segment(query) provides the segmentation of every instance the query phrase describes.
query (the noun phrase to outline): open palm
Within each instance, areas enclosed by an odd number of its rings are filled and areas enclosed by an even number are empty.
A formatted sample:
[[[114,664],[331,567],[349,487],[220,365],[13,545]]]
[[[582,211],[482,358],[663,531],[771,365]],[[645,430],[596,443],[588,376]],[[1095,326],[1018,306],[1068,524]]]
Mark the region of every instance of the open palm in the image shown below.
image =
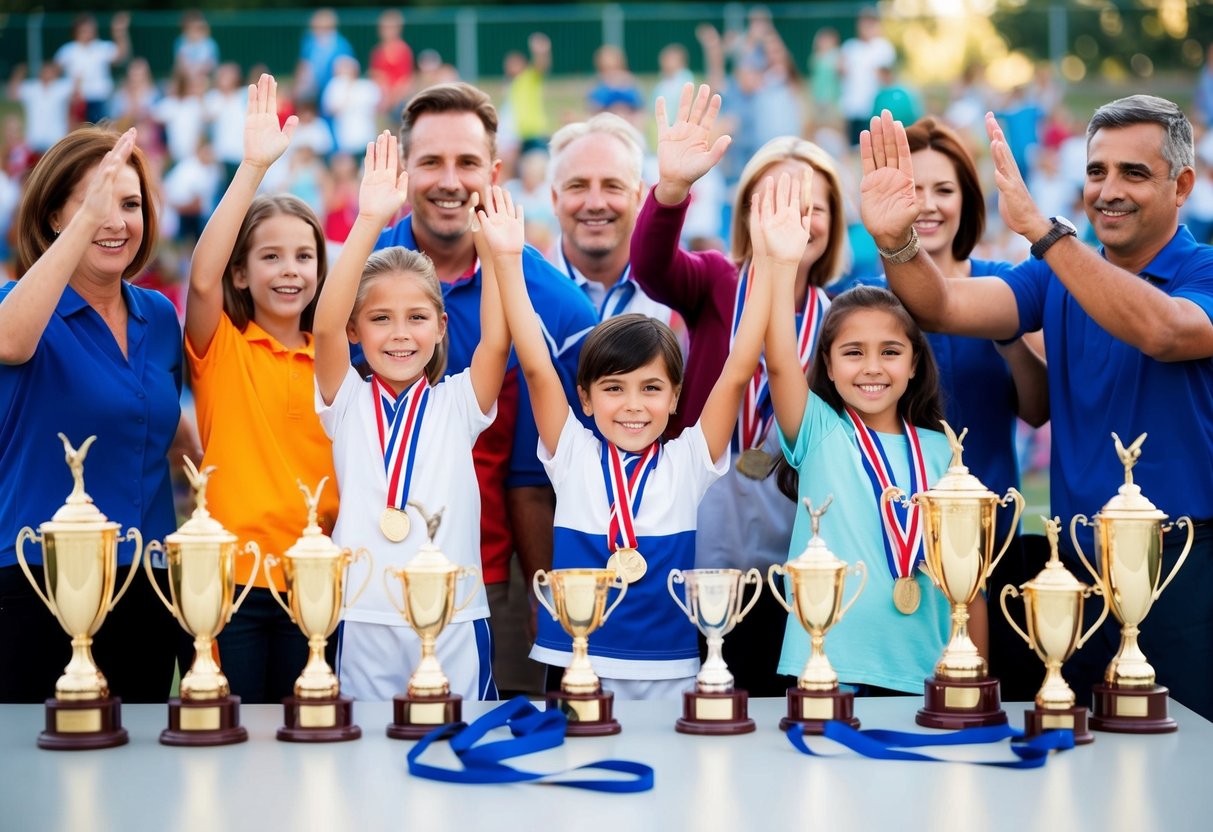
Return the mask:
[[[721,105],[720,95],[711,95],[708,85],[702,85],[696,93],[692,84],[688,83],[683,88],[674,122],[668,125],[665,98],[657,98],[656,115],[658,126],[658,144],[657,153],[660,178],[678,183],[688,188],[716,164],[722,157],[730,142],[729,136],[720,136],[711,142],[712,130]]]
[[[384,130],[373,143],[368,143],[364,164],[364,172],[359,194],[359,213],[386,225],[407,201],[407,173],[399,169],[398,139],[389,131]]]
[[[903,124],[894,121],[889,111],[885,110],[880,118],[872,120],[871,129],[861,135],[860,147],[863,175],[860,185],[860,211],[863,224],[879,245],[889,241],[894,245],[904,241],[919,212],[908,140]]]
[[[252,164],[264,167],[270,166],[286,151],[298,121],[297,116],[290,116],[284,124],[280,126],[277,111],[276,93],[277,83],[272,75],[262,74],[257,83],[248,87],[248,101],[245,118],[244,133],[244,159]]]
[[[756,257],[766,256],[776,261],[798,264],[810,239],[810,217],[803,214],[801,207],[802,194],[807,198],[811,193],[812,173],[806,168],[802,179],[793,186],[791,176],[785,171],[776,182],[770,177],[765,178],[761,188],[753,195],[750,216],[750,233]]]
[[[510,194],[499,186],[493,186],[487,193],[485,203],[479,210],[479,221],[485,241],[492,252],[496,256],[521,254],[524,246],[524,220],[522,207],[513,203]]]

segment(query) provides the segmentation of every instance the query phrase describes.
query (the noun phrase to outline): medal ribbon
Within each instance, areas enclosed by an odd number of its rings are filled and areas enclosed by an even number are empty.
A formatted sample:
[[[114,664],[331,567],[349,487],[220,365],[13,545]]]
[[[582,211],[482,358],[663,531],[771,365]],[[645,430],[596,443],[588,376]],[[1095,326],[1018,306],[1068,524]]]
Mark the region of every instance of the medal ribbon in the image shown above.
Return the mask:
[[[764,443],[774,419],[773,407],[770,401],[768,378],[763,357],[744,392],[733,440],[734,451],[739,452],[752,448],[760,448]],[[808,371],[824,314],[830,303],[823,288],[809,286],[806,295],[805,307],[801,316],[797,340],[797,350],[802,372]],[[751,264],[746,264],[741,271],[735,296],[730,338],[731,352],[751,285]]]
[[[372,375],[371,384],[374,399],[377,431],[388,482],[387,506],[404,510],[408,499],[420,432],[431,388],[424,373],[417,382],[399,397],[395,396],[390,387],[381,381],[376,375]]]
[[[643,497],[644,488],[648,478],[657,465],[660,453],[660,445],[655,442],[639,456],[630,477],[626,476],[623,455],[613,443],[603,442],[602,462],[608,501],[611,505],[610,512],[611,517],[608,532],[608,544],[611,552],[621,548],[637,548],[637,538],[634,527],[634,517],[638,513]]]
[[[846,411],[853,424],[861,459],[872,486],[884,531],[884,546],[891,575],[895,578],[912,576],[913,569],[922,558],[922,526],[919,506],[912,504],[906,507],[895,501],[882,501],[881,496],[887,488],[896,484],[892,476],[892,471],[877,432],[867,427],[852,408],[847,407]],[[909,496],[928,486],[924,459],[916,428],[903,419],[903,427],[906,435],[910,474]]]

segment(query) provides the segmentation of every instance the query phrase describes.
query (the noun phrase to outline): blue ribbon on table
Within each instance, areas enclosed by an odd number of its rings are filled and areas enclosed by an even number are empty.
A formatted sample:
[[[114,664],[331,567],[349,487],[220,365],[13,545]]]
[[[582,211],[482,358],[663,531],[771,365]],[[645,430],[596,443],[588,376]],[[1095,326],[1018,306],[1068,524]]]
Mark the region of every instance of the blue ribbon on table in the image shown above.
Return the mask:
[[[654,771],[649,765],[625,760],[603,760],[560,772],[544,773],[526,771],[504,764],[505,760],[561,746],[565,739],[566,716],[557,709],[540,711],[522,695],[496,707],[470,724],[459,722],[440,726],[421,739],[408,754],[408,772],[415,776],[444,782],[476,784],[529,782],[610,793],[630,793],[652,790],[654,782]],[[449,769],[422,763],[419,758],[433,742],[447,739],[462,765],[463,770]],[[597,770],[630,775],[631,779],[592,779],[580,778],[558,779],[571,771]],[[510,739],[480,743],[491,730],[507,726],[512,734]]]
[[[948,733],[927,734],[876,729],[858,730],[840,721],[827,721],[824,726],[823,735],[862,756],[875,759],[934,762],[969,762],[973,764],[1006,768],[1037,768],[1046,764],[1050,751],[1074,748],[1073,731],[1066,729],[1049,730],[1027,740],[1023,732],[1006,725],[964,729]],[[993,744],[1009,738],[1011,742],[1010,748],[1019,760],[960,761],[904,750],[912,747]],[[806,755],[818,757],[836,756],[815,752],[805,743],[802,726],[792,724],[785,733],[794,747]]]

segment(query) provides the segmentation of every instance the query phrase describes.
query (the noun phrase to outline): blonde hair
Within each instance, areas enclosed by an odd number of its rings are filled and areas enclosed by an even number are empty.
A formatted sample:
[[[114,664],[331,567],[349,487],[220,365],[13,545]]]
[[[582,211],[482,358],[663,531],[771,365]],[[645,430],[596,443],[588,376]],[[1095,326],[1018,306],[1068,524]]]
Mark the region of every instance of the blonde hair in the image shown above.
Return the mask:
[[[610,112],[601,112],[584,121],[567,124],[556,131],[549,143],[550,160],[551,170],[555,170],[562,155],[569,145],[584,136],[594,134],[614,137],[621,142],[627,151],[629,164],[629,172],[633,183],[640,183],[642,176],[644,153],[644,140],[639,131],[622,117]]]
[[[360,280],[351,314],[351,321],[365,301],[372,285],[379,280],[399,275],[413,277],[420,283],[426,297],[434,306],[440,318],[445,312],[445,305],[441,287],[435,268],[429,257],[422,253],[399,246],[393,246],[373,252],[366,262]],[[449,330],[446,330],[440,342],[435,345],[434,353],[425,369],[427,380],[432,384],[437,384],[445,374],[449,349]]]

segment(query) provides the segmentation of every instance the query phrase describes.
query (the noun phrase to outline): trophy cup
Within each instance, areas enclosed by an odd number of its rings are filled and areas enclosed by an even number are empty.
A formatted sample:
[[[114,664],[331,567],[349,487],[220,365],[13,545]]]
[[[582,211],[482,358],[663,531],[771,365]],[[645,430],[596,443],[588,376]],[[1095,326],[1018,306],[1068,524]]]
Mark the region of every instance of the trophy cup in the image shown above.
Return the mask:
[[[1000,596],[1000,605],[1009,624],[1045,663],[1046,673],[1042,686],[1035,696],[1035,708],[1025,712],[1025,734],[1034,736],[1050,729],[1071,729],[1076,744],[1090,743],[1095,739],[1088,729],[1088,708],[1076,705],[1076,696],[1061,674],[1061,667],[1077,649],[1081,648],[1105,620],[1108,610],[1106,599],[1099,619],[1083,634],[1082,629],[1084,599],[1091,595],[1103,595],[1100,587],[1086,585],[1077,580],[1060,561],[1058,547],[1060,520],[1043,518],[1050,549],[1050,558],[1045,567],[1035,578],[1021,586],[1028,632],[1019,627],[1007,607],[1007,596],[1019,597],[1021,593],[1012,585],[1005,585]]]
[[[988,665],[968,635],[968,608],[1011,543],[1025,502],[1021,494],[1012,487],[1002,499],[987,489],[962,463],[963,442],[967,428],[958,437],[945,421],[942,426],[953,451],[950,466],[935,487],[913,496],[912,501],[921,506],[923,523],[924,569],[934,584],[942,590],[951,606],[951,631],[948,643],[932,677],[925,680],[925,706],[917,712],[916,722],[926,727],[950,729],[1006,724],[1007,718],[1001,707],[998,680],[989,677]],[[1015,509],[1006,540],[993,559],[996,508],[1014,501]],[[901,490],[890,486],[881,499],[907,499]]]
[[[560,693],[548,693],[546,707],[560,709],[567,717],[566,734],[570,736],[608,735],[618,733],[622,726],[612,717],[613,693],[603,691],[598,677],[592,667],[588,653],[588,636],[604,623],[626,594],[627,581],[612,569],[573,568],[547,571],[538,570],[533,577],[533,589],[538,600],[572,638],[572,659],[562,676]],[[619,594],[608,609],[605,602],[610,588],[618,589]],[[552,600],[548,600],[541,589],[544,585],[550,588]]]
[[[756,722],[748,717],[748,695],[746,691],[734,689],[734,677],[729,671],[722,655],[723,639],[755,605],[761,591],[762,577],[756,568],[744,573],[737,569],[674,569],[669,572],[667,587],[674,601],[707,640],[707,657],[697,676],[695,689],[684,693],[684,713],[675,726],[677,731],[690,734],[739,734],[754,731]],[[755,591],[747,604],[741,606],[745,585],[754,585]],[[675,588],[676,583],[684,584],[686,602],[681,601]]]
[[[1131,472],[1147,434],[1140,435],[1126,450],[1117,434],[1113,433],[1116,450],[1125,470],[1125,483],[1092,519],[1095,530],[1095,555],[1100,568],[1097,573],[1077,542],[1077,524],[1089,524],[1084,514],[1075,516],[1070,525],[1072,542],[1082,561],[1102,589],[1106,602],[1122,626],[1120,648],[1105,672],[1104,683],[1092,686],[1094,704],[1091,727],[1097,730],[1131,733],[1161,733],[1177,730],[1177,723],[1167,715],[1167,688],[1156,684],[1154,671],[1138,645],[1139,627],[1152,605],[1175,576],[1192,547],[1195,529],[1189,517],[1180,517],[1175,524],[1162,525],[1168,516],[1153,505],[1133,481]],[[1172,571],[1161,584],[1163,535],[1175,525],[1187,527],[1188,539]]]
[[[120,524],[108,520],[93,503],[83,486],[83,463],[95,436],[88,437],[77,451],[60,432],[74,485],[64,505],[55,512],[52,519],[39,525],[37,536],[29,526],[21,529],[16,540],[16,554],[20,566],[35,592],[71,637],[72,657],[55,686],[55,697],[45,701],[46,729],[36,740],[40,748],[59,750],[80,750],[119,746],[129,741],[127,731],[121,726],[120,699],[110,695],[107,682],[90,655],[93,637],[128,588],[136,572],[143,548],[140,532],[133,527],[120,539],[117,534]],[[45,589],[40,588],[25,559],[22,547],[26,541],[41,542]],[[135,541],[136,549],[125,581],[115,595],[118,542]]]
[[[307,508],[307,525],[301,537],[281,557],[266,555],[263,570],[273,597],[308,639],[309,655],[306,665],[294,686],[294,695],[283,700],[285,724],[276,731],[278,740],[297,742],[331,742],[361,738],[361,728],[352,722],[352,697],[340,695],[338,678],[327,662],[324,653],[328,638],[336,628],[344,610],[354,603],[369,583],[372,569],[370,563],[361,587],[343,604],[345,579],[349,565],[370,556],[364,548],[353,553],[334,544],[318,524],[318,504],[327,476],[319,482],[314,494],[300,481]],[[283,569],[287,601],[283,601],[273,576],[273,567],[280,563]]]
[[[860,561],[852,567],[834,555],[819,534],[820,520],[832,502],[832,495],[815,511],[809,498],[803,502],[811,517],[812,535],[802,555],[786,564],[773,564],[768,571],[768,582],[777,601],[791,614],[795,615],[811,637],[811,654],[795,686],[787,690],[788,715],[780,721],[780,730],[786,730],[793,725],[800,725],[805,733],[818,734],[823,732],[826,721],[837,720],[858,728],[860,722],[853,714],[854,692],[840,689],[838,677],[825,654],[823,646],[826,632],[841,620],[862,592],[867,580],[866,565]],[[851,599],[843,605],[842,599],[847,573],[859,575],[860,583]],[[776,574],[788,576],[792,601],[790,605],[773,582]]]
[[[206,746],[236,743],[247,740],[247,730],[239,724],[239,697],[231,695],[228,682],[214,656],[214,639],[242,604],[252,587],[251,579],[239,597],[235,599],[235,559],[240,553],[253,555],[253,575],[262,559],[257,544],[251,541],[240,551],[236,536],[225,529],[206,509],[206,485],[214,465],[199,470],[187,456],[183,461],[197,505],[191,517],[176,532],[166,536],[164,547],[157,540],[148,543],[144,566],[151,586],[167,609],[194,639],[195,655],[190,668],[181,679],[178,698],[169,699],[169,727],[160,734],[160,743],[175,746]],[[151,570],[151,552],[163,550],[168,567],[168,581],[171,601],[163,594]]]
[[[417,668],[409,679],[407,694],[394,696],[394,720],[386,729],[388,737],[399,739],[419,739],[437,726],[461,720],[461,696],[451,694],[449,681],[442,669],[435,653],[436,639],[455,614],[467,606],[475,595],[480,583],[475,583],[462,604],[455,605],[456,583],[459,578],[480,575],[478,568],[456,566],[433,543],[444,509],[431,516],[418,503],[411,501],[407,504],[414,507],[425,519],[429,541],[423,545],[409,564],[401,568],[388,567],[384,573],[384,583],[392,603],[416,632],[421,641],[421,657]],[[403,606],[396,603],[394,589],[388,582],[389,576],[396,577],[403,586]]]

